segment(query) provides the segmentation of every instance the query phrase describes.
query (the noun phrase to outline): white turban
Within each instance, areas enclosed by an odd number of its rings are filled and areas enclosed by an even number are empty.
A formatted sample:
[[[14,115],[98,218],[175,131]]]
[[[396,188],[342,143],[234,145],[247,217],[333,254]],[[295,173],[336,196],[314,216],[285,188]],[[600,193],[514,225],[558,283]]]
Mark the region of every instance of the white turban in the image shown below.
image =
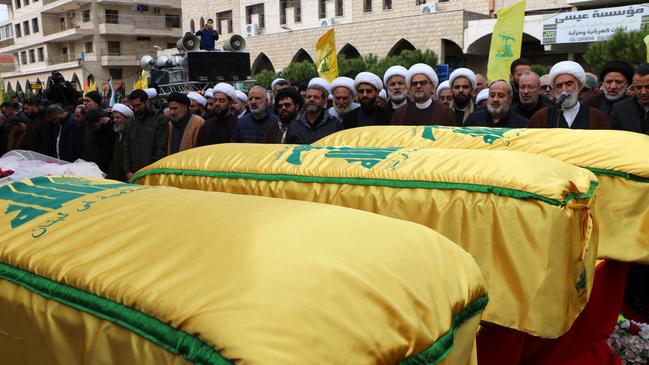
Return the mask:
[[[214,86],[212,90],[213,94],[220,93],[221,93],[227,96],[231,101],[235,99],[237,97],[236,95],[236,91],[232,85],[225,83],[221,82]]]
[[[328,82],[324,79],[319,77],[317,77],[310,80],[307,88],[315,88],[323,90],[328,94],[332,93],[331,92],[330,86]]]
[[[202,96],[196,92],[192,92],[194,91],[187,93],[187,96],[190,100],[195,102],[203,107],[205,107],[207,100]]]
[[[549,74],[549,78],[550,84],[554,87],[555,83],[555,79],[559,76],[563,74],[569,74],[573,76],[581,83],[582,88],[586,81],[586,74],[582,66],[575,62],[571,61],[561,61],[552,67]]]
[[[390,78],[394,76],[401,76],[407,79],[408,71],[405,67],[398,65],[397,65],[389,67],[384,74],[383,79],[384,84],[387,87]]]
[[[442,81],[444,82],[440,83],[436,91],[437,96],[439,97],[442,91],[446,89],[450,89],[450,84],[448,80],[446,81]]]
[[[117,112],[121,114],[128,119],[135,117],[133,112],[129,107],[125,105],[120,103],[115,103],[117,104],[114,104],[112,108],[111,107],[112,112]]]
[[[352,95],[356,96],[356,92],[354,84],[354,80],[348,77],[341,76],[333,80],[331,87],[332,93],[337,87],[342,87],[346,88],[351,91]]]
[[[380,78],[376,75],[372,73],[368,72],[360,72],[356,77],[354,81],[354,87],[357,88],[360,84],[364,83],[372,85],[376,90],[377,92],[383,89],[383,83]]]
[[[274,91],[277,84],[281,82],[285,83],[289,83],[288,80],[287,80],[283,78],[277,78],[273,80],[271,84],[271,90],[273,90]]]
[[[479,92],[476,98],[476,104],[480,104],[483,101],[487,100],[489,96],[489,90],[487,87]]]
[[[415,75],[422,74],[428,77],[428,78],[436,87],[439,83],[437,75],[432,67],[426,64],[419,63],[410,67],[406,78],[406,82],[409,88],[412,79]]]
[[[381,89],[378,95],[378,98],[385,100],[388,100],[386,91],[383,89]]]
[[[247,95],[243,92],[239,90],[235,90],[235,94],[237,99],[243,103],[245,103],[249,100],[248,99]]]
[[[205,98],[208,99],[213,98],[213,93],[212,89],[207,89],[204,95]]]
[[[477,84],[477,80],[476,75],[473,71],[467,68],[458,68],[452,72],[449,78],[449,84],[452,86],[455,79],[459,78],[460,77],[464,77],[471,81],[472,88],[476,88]]]
[[[152,99],[158,96],[157,92],[155,88],[148,88],[144,90],[147,95],[149,99]]]

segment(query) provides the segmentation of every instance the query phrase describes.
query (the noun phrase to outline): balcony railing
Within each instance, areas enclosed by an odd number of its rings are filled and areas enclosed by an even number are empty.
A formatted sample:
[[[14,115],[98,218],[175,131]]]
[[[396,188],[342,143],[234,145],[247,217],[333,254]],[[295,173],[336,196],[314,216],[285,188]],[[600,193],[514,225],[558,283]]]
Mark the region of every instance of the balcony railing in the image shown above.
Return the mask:
[[[125,25],[129,25],[133,26],[137,29],[155,29],[162,30],[173,29],[182,27],[180,15],[176,17],[156,16],[138,16],[132,15],[120,14],[116,16],[111,15],[107,16],[101,16],[96,19],[98,23],[112,24]]]
[[[7,38],[9,39],[1,40],[0,43],[0,49],[2,48],[11,46],[15,44],[14,39],[15,38]]]
[[[58,22],[52,19],[48,19],[49,21],[43,24],[43,33],[45,36],[64,31],[71,29],[77,29],[81,27],[81,22],[76,18],[62,18],[63,22],[59,17]]]
[[[70,54],[61,54],[59,55],[49,55],[46,60],[48,65],[52,65],[71,62],[78,61],[78,55]]]

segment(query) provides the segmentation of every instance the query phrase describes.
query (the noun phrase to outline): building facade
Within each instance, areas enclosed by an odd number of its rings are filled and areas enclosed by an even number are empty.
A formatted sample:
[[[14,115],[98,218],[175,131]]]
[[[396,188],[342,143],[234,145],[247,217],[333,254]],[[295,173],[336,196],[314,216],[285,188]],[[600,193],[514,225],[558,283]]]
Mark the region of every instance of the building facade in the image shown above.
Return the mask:
[[[9,9],[8,31],[0,24],[0,54],[13,56],[14,70],[0,73],[4,91],[32,92],[47,81],[53,71],[60,71],[66,80],[73,81],[80,90],[89,76],[101,87],[106,88],[108,79],[112,78],[116,87],[123,83],[129,90],[140,75],[139,61],[142,55],[155,53],[156,47],[165,48],[173,47],[182,34],[181,0],[144,0],[138,1],[116,0],[1,0]],[[5,33],[12,33],[5,38]]]
[[[440,63],[447,63],[454,67],[466,66],[484,72],[486,68],[491,37],[496,11],[520,0],[224,0],[220,1],[198,0],[182,0],[184,31],[199,30],[207,19],[214,19],[223,41],[233,34],[245,36],[251,57],[253,75],[263,69],[279,71],[294,61],[312,61],[315,57],[315,42],[332,24],[335,28],[337,52],[348,57],[364,56],[370,53],[380,57],[396,54],[405,49],[432,49],[439,57]],[[586,49],[588,43],[547,46],[542,45],[544,19],[551,14],[587,9],[636,4],[643,1],[605,0],[527,0],[522,54],[536,63],[550,65],[560,60],[577,59]]]

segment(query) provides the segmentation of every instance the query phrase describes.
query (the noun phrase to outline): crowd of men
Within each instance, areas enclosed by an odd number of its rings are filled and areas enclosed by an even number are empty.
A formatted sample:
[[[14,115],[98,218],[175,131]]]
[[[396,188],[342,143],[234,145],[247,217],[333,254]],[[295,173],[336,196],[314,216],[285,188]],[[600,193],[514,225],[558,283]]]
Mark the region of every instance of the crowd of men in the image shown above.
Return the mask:
[[[67,105],[48,98],[5,102],[0,107],[0,155],[12,149],[28,149],[68,161],[79,159],[95,162],[112,179],[127,180],[138,170],[168,155],[199,146],[228,142],[308,144],[342,129],[373,125],[430,125],[530,128],[617,129],[649,134],[649,63],[634,67],[624,61],[614,60],[605,65],[597,76],[586,72],[577,62],[565,61],[555,64],[547,75],[539,76],[531,70],[531,63],[524,58],[512,62],[510,80],[487,80],[484,76],[464,67],[454,70],[447,81],[440,83],[433,67],[418,63],[408,69],[393,65],[381,76],[362,71],[355,78],[339,77],[330,84],[322,78],[315,78],[301,88],[284,79],[274,80],[269,91],[257,85],[245,93],[226,83],[220,83],[204,92],[172,93],[165,99],[159,97],[156,89],[136,90],[110,108],[98,92],[89,92],[79,101]]]

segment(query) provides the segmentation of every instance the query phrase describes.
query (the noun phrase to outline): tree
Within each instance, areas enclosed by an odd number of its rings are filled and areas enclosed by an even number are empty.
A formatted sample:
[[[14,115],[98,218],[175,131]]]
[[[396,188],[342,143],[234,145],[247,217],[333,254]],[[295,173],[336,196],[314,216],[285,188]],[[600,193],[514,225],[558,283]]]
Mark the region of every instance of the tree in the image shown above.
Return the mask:
[[[359,73],[367,70],[367,66],[363,58],[354,58],[348,59],[342,55],[338,57],[338,62],[339,76],[344,76],[349,77],[353,79]]]
[[[620,59],[628,62],[633,65],[638,65],[646,62],[647,49],[643,40],[649,34],[649,30],[645,29],[644,30],[628,32],[620,31],[614,33],[612,37],[607,40],[590,44],[587,51],[584,55],[584,58],[589,65],[591,70],[598,72],[608,62],[615,59]]]
[[[266,89],[270,89],[272,82],[276,77],[277,79],[277,74],[269,70],[263,70],[255,75],[254,74],[254,78],[256,81],[255,85],[258,85],[263,87]]]
[[[311,79],[318,76],[318,74],[315,66],[313,63],[306,61],[296,63],[292,63],[287,67],[279,73],[279,76],[288,80],[292,83],[296,83],[307,82]]]
[[[549,73],[549,69],[547,66],[536,64],[535,64],[531,66],[531,70],[536,73],[539,77]]]

